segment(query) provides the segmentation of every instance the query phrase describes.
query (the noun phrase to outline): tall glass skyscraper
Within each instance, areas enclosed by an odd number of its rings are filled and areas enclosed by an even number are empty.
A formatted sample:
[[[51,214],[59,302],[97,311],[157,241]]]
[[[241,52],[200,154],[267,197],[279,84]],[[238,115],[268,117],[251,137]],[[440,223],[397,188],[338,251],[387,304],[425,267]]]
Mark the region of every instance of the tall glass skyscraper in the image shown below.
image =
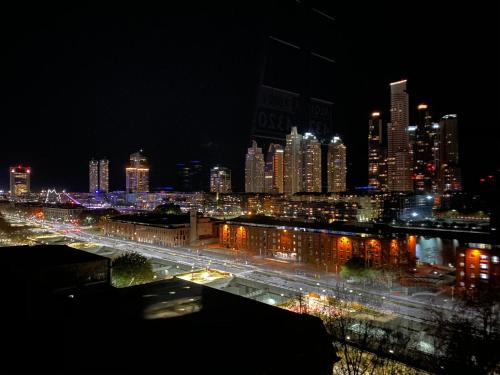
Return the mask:
[[[109,192],[109,160],[105,159],[101,159],[99,162],[99,191],[105,193]]]
[[[21,165],[10,167],[10,195],[17,197],[30,193],[30,179],[31,171],[30,167],[27,167]]]
[[[286,136],[286,142],[284,154],[284,192],[288,194],[293,194],[302,191],[302,157],[301,153],[302,141],[302,135],[298,134],[297,127],[291,127],[291,133]]]
[[[262,152],[262,149],[258,147],[256,141],[252,141],[252,146],[248,150],[246,155],[245,166],[245,192],[254,193],[259,193],[264,192],[264,166],[265,168],[264,156]]]
[[[217,193],[231,193],[231,170],[228,168],[220,166],[213,166],[210,171],[210,191]]]
[[[130,161],[129,166],[126,167],[126,193],[138,193],[149,192],[149,166],[147,163],[147,158],[140,153],[142,152],[137,152],[130,155]]]
[[[339,137],[333,137],[328,147],[327,165],[328,183],[328,192],[338,193],[347,191],[346,176],[347,171],[346,158],[346,148],[342,141]]]
[[[278,144],[271,143],[268,150],[266,157],[265,174],[265,193],[283,193],[284,189],[283,183],[284,173],[284,151],[282,146]]]
[[[462,187],[461,178],[461,170],[459,164],[458,124],[456,114],[449,114],[444,116],[443,116],[439,124],[440,136],[440,168],[439,172],[440,188],[441,191],[460,191]]]
[[[382,121],[380,114],[380,112],[373,112],[369,120],[368,145],[368,185],[375,189],[383,191],[387,189],[387,176],[385,155],[386,153],[383,144]]]
[[[388,125],[388,156],[387,160],[388,166],[388,187],[389,191],[404,192],[413,191],[412,174],[413,170],[412,166],[413,164],[410,149],[408,129],[409,121],[409,99],[406,90],[406,80],[390,83],[391,93],[391,121]]]
[[[89,192],[92,193],[97,193],[99,189],[99,161],[93,159],[89,161]]]
[[[321,144],[315,136],[311,133],[305,133],[302,142],[301,152],[302,156],[302,191],[307,192],[321,192],[321,152]]]

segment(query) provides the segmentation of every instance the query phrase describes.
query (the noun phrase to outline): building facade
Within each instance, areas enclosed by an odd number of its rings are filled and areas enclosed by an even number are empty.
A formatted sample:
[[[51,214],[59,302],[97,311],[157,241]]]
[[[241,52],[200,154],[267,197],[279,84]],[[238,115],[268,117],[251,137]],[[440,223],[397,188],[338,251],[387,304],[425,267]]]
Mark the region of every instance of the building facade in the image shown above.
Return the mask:
[[[216,193],[231,193],[231,170],[228,168],[220,166],[213,166],[210,171],[210,191]]]
[[[339,192],[344,192],[347,190],[346,177],[347,173],[346,154],[346,148],[342,141],[339,137],[334,137],[331,141],[328,147],[327,165],[328,183],[328,192],[338,193]]]
[[[414,182],[414,188],[417,193],[428,193],[436,191],[436,177],[434,148],[436,139],[431,116],[427,104],[420,104],[417,108],[417,119],[415,143],[413,148],[414,162],[414,173],[415,177]]]
[[[114,237],[143,243],[147,243],[160,246],[173,247],[181,246],[196,245],[199,240],[209,241],[217,237],[217,227],[211,219],[204,217],[198,217],[195,213],[194,217],[177,217],[171,222],[167,219],[158,221],[152,220],[148,222],[143,221],[145,217],[124,217],[112,218],[106,221],[103,228],[106,236]]]
[[[271,143],[268,150],[266,157],[265,174],[264,189],[266,193],[270,193],[272,194],[277,193],[282,194],[284,191],[284,151],[282,146],[278,144]]]
[[[302,147],[302,135],[298,134],[297,127],[291,127],[291,133],[286,136],[286,143],[284,153],[284,193],[289,194],[293,194],[302,191],[303,181],[302,168],[302,155],[301,151]]]
[[[147,162],[147,158],[140,153],[142,152],[137,152],[130,155],[130,162],[126,169],[126,193],[145,193],[149,192],[149,167]]]
[[[31,168],[20,165],[16,166],[10,167],[10,192],[11,196],[17,197],[25,195],[30,193],[30,184]]]
[[[388,125],[388,153],[387,157],[388,169],[388,190],[392,192],[400,192],[413,191],[412,173],[413,171],[409,137],[408,133],[409,117],[409,102],[408,95],[406,91],[406,80],[390,83],[391,93],[391,121]]]
[[[321,162],[321,144],[317,138],[311,133],[305,133],[302,142],[301,150],[302,160],[302,189],[298,191],[309,192],[321,192],[322,173]]]
[[[252,141],[252,146],[248,150],[246,155],[245,164],[245,192],[250,193],[259,193],[264,192],[264,171],[265,167],[264,156],[262,152],[262,149],[258,147],[256,141]]]
[[[220,245],[224,247],[247,252],[252,255],[257,255],[313,264],[326,271],[340,271],[340,266],[354,256],[362,257],[375,266],[392,265],[415,264],[415,248],[416,244],[414,236],[410,236],[399,238],[386,238],[375,235],[355,234],[347,235],[326,229],[313,229],[301,227],[299,223],[288,226],[269,225],[239,221],[226,221],[219,230],[219,237]]]
[[[471,244],[471,247],[457,248],[456,273],[457,287],[463,290],[472,290],[480,288],[482,286],[487,286],[500,287],[500,249],[494,248],[480,244]]]

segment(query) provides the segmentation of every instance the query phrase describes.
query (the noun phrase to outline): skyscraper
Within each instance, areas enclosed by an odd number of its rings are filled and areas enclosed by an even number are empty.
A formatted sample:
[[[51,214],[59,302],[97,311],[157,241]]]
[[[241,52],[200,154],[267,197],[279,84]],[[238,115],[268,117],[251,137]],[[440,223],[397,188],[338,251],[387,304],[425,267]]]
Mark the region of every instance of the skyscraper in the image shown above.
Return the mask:
[[[408,129],[409,122],[408,109],[409,102],[408,95],[406,91],[406,80],[390,83],[391,91],[391,121],[388,125],[388,155],[387,159],[388,167],[388,187],[389,191],[413,191],[412,174],[412,163],[409,140]]]
[[[109,160],[105,159],[101,159],[99,162],[99,191],[105,193],[109,192]]]
[[[301,154],[302,140],[302,135],[298,134],[297,127],[291,127],[291,133],[286,136],[286,143],[284,153],[284,193],[291,194],[302,191],[302,158]]]
[[[459,164],[458,126],[456,114],[449,114],[444,116],[443,116],[439,124],[440,136],[440,161],[439,178],[441,185],[440,190],[444,192],[447,191],[461,191],[461,172]]]
[[[420,104],[417,108],[417,121],[415,138],[415,142],[413,146],[413,151],[415,183],[415,191],[418,193],[427,193],[435,191],[435,168],[434,155],[435,133],[433,129],[432,119],[426,104]]]
[[[328,147],[327,165],[328,183],[328,192],[335,192],[333,193],[344,192],[347,190],[346,179],[346,173],[347,169],[346,164],[346,148],[342,141],[339,137],[333,137]]]
[[[217,193],[231,193],[231,173],[230,169],[225,167],[219,166],[213,166],[210,171],[210,191]]]
[[[130,161],[129,165],[126,169],[126,193],[138,193],[149,192],[149,168],[146,157],[141,154],[142,150],[139,152],[137,152],[130,155]]]
[[[315,136],[311,133],[305,133],[302,142],[301,152],[302,156],[302,191],[307,192],[321,192],[321,144]]]
[[[27,167],[21,165],[10,167],[10,191],[11,195],[18,197],[30,193],[30,179],[31,171],[30,167]]]
[[[260,193],[264,191],[264,156],[261,148],[257,147],[256,141],[252,141],[252,146],[248,150],[246,155],[245,166],[245,192],[254,193]]]
[[[204,166],[202,162],[198,160],[189,160],[191,161],[177,163],[176,165],[177,179],[176,188],[178,191],[191,192],[205,191],[206,189],[208,178],[208,169]]]
[[[90,193],[94,193],[98,192],[99,188],[99,174],[98,172],[99,168],[99,164],[97,160],[92,159],[89,163],[89,191]]]
[[[379,112],[373,112],[369,120],[368,145],[368,185],[378,190],[386,190],[387,186],[387,176],[386,169],[385,152],[383,144],[382,123]]]
[[[268,150],[266,157],[265,174],[265,192],[270,193],[283,193],[284,163],[284,151],[282,146],[278,144],[271,143]]]

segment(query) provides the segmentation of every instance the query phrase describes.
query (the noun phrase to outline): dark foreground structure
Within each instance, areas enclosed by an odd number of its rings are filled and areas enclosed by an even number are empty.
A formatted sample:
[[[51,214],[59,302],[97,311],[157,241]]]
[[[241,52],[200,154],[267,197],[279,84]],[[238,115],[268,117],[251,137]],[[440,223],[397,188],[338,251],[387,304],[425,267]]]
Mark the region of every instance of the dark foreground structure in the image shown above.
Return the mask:
[[[0,264],[16,264],[3,274],[0,289],[2,296],[2,338],[5,343],[0,368],[0,373],[25,373],[104,374],[115,373],[160,374],[177,373],[232,374],[330,374],[336,357],[332,343],[320,319],[287,311],[207,287],[176,279],[121,289],[112,288],[105,273],[103,280],[101,265],[109,261],[92,254],[88,258],[72,248],[56,246],[0,248]],[[89,283],[63,273],[59,278],[42,280],[39,275],[48,270],[63,269],[92,278],[90,263],[97,269],[94,281]],[[44,251],[47,256],[40,257],[32,251]],[[25,263],[27,268],[18,267]]]

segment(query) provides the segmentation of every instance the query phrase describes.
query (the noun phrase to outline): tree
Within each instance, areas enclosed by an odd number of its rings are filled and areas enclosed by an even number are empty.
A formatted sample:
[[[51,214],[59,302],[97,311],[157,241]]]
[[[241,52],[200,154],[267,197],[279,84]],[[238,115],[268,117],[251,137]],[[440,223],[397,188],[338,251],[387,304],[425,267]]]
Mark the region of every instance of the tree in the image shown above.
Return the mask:
[[[438,348],[436,355],[437,359],[435,371],[439,373],[452,373],[483,374],[498,373],[500,364],[500,355],[498,351],[500,344],[500,291],[496,288],[479,286],[475,293],[471,295],[466,295],[456,303],[451,311],[440,309],[430,309],[430,314],[436,325],[429,330],[435,341],[434,347]]]
[[[374,280],[378,276],[379,272],[375,269],[367,265],[365,259],[355,256],[348,260],[345,264],[341,266],[340,274],[342,278],[347,279],[353,279],[356,281]]]
[[[408,350],[411,338],[405,333],[385,326],[382,328],[376,321],[355,313],[355,307],[356,303],[351,300],[352,296],[338,287],[334,297],[329,298],[321,315],[326,328],[333,338],[335,347],[340,360],[334,367],[334,374],[358,375],[379,374],[389,375],[402,374],[418,374],[422,372],[400,362],[401,359],[409,359]]]
[[[154,275],[151,263],[147,258],[137,253],[133,252],[131,253],[127,253],[115,259],[112,264],[112,282],[117,287],[124,287],[146,283],[150,282],[154,279]]]
[[[172,203],[166,203],[156,207],[153,212],[156,214],[167,215],[181,215],[182,213],[180,206],[176,205]]]

